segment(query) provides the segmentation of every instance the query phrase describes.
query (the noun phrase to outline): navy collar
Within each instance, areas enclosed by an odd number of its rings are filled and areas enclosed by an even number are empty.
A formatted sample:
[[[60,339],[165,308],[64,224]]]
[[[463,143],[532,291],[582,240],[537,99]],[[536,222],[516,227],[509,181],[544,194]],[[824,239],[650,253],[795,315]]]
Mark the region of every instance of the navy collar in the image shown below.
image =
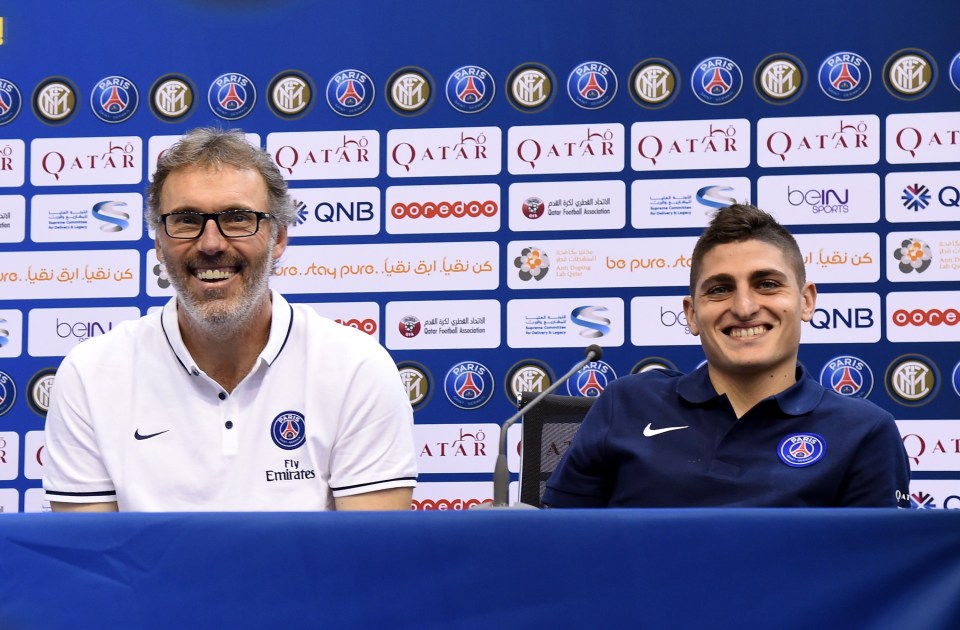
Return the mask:
[[[789,415],[801,415],[811,412],[819,403],[823,396],[824,388],[810,377],[803,366],[798,363],[796,370],[797,382],[785,390],[772,397],[783,412]],[[694,371],[684,375],[678,380],[677,391],[678,395],[690,404],[701,405],[719,397],[709,378],[706,362],[701,367]]]

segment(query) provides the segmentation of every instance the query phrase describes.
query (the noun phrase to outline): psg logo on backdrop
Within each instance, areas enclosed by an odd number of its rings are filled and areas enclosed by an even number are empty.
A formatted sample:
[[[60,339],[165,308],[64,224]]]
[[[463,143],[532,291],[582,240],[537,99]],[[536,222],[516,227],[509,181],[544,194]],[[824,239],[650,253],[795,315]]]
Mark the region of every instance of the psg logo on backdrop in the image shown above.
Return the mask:
[[[17,393],[15,382],[7,373],[0,371],[0,415],[3,415],[10,411],[16,401]]]
[[[600,395],[611,381],[618,377],[612,367],[604,361],[592,361],[582,368],[567,382],[568,395],[584,397],[596,397]]]
[[[0,125],[4,125],[14,120],[19,113],[22,105],[22,98],[18,88],[15,84],[5,79],[0,79]]]
[[[821,436],[810,433],[800,433],[787,436],[780,443],[778,449],[778,455],[783,462],[789,466],[797,468],[809,466],[822,459],[826,451],[826,445],[824,440]]]
[[[135,85],[129,80],[120,76],[111,76],[103,79],[94,86],[90,97],[91,109],[99,119],[109,123],[120,123],[130,118],[135,112],[139,103],[139,96]]]
[[[592,61],[583,63],[575,67],[568,77],[567,84],[568,95],[577,106],[590,110],[602,108],[611,102],[617,93],[618,81],[615,73],[607,64]]]
[[[446,97],[451,106],[460,112],[470,114],[479,112],[486,108],[492,103],[495,93],[495,83],[489,72],[478,66],[468,65],[457,69],[451,74],[446,83]]]
[[[494,389],[494,381],[490,370],[480,363],[472,361],[466,361],[454,365],[447,373],[444,380],[444,390],[449,401],[458,408],[469,410],[476,409],[487,403],[493,395]]]
[[[724,105],[734,100],[741,91],[743,84],[743,78],[742,73],[738,65],[728,58],[716,56],[705,59],[694,68],[691,79],[692,90],[697,98],[708,105]]]
[[[293,450],[301,446],[305,441],[305,419],[303,415],[296,411],[285,411],[274,418],[271,427],[271,436],[275,444],[282,449],[287,450]]]
[[[335,113],[345,117],[357,116],[367,111],[373,104],[375,97],[375,88],[372,80],[369,75],[359,70],[353,69],[346,69],[335,74],[329,81],[326,88],[326,99],[329,106]]]
[[[216,78],[208,90],[208,104],[214,114],[223,119],[233,121],[244,117],[252,111],[256,101],[256,91],[253,83],[247,76],[237,73],[226,73]]]
[[[866,60],[860,55],[850,52],[840,52],[829,56],[821,65],[818,74],[819,85],[824,93],[830,98],[840,101],[848,101],[853,100],[863,95],[869,87],[872,75],[870,67]]]
[[[874,383],[874,375],[865,361],[853,356],[839,356],[828,362],[821,371],[819,381],[822,386],[844,396],[864,398],[868,397],[872,390]]]

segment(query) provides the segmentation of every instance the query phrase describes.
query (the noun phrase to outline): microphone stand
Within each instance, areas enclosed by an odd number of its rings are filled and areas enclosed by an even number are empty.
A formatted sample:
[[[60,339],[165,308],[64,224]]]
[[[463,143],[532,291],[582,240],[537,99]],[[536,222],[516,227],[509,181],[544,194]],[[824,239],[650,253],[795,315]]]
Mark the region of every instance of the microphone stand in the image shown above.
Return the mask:
[[[526,411],[534,407],[587,364],[602,357],[602,349],[594,344],[586,347],[586,357],[560,378],[539,394],[523,408],[519,410],[504,422],[501,428],[498,456],[496,462],[493,477],[493,507],[507,507],[509,500],[509,472],[507,462],[507,437],[508,429],[521,418]]]

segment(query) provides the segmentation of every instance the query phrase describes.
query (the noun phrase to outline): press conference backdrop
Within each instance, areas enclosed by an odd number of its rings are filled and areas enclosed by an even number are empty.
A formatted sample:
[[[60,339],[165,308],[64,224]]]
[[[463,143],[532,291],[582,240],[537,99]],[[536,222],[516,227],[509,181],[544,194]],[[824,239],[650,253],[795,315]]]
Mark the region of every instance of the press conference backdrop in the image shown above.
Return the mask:
[[[660,365],[690,371],[705,359],[681,312],[693,243],[716,207],[750,199],[792,227],[820,293],[814,319],[804,326],[800,360],[815,378],[844,395],[865,397],[896,415],[913,468],[912,497],[917,508],[960,508],[960,70],[960,5],[954,2],[742,2],[550,1],[451,3],[445,1],[342,3],[192,0],[131,3],[93,1],[4,3],[0,21],[0,511],[46,511],[42,495],[44,417],[57,366],[71,347],[163,305],[173,293],[143,220],[143,193],[158,156],[186,130],[203,124],[241,128],[269,151],[288,180],[300,214],[273,285],[290,298],[379,339],[398,363],[414,409],[421,476],[415,509],[458,509],[489,500],[500,423],[511,414],[518,392],[542,389],[582,357],[582,347],[599,343],[606,353],[559,390],[575,396],[596,396],[616,377]],[[518,472],[519,430],[510,435],[510,469]]]

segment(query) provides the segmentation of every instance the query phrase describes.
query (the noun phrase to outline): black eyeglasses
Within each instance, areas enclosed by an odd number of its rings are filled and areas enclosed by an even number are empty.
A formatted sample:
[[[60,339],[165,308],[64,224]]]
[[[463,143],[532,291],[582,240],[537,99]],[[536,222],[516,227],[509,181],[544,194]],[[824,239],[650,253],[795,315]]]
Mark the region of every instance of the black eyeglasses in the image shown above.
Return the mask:
[[[215,221],[220,232],[225,238],[239,238],[253,236],[258,232],[261,220],[272,218],[270,214],[256,211],[236,210],[229,210],[215,213],[204,213],[188,211],[167,213],[158,216],[158,222],[163,224],[166,233],[169,237],[177,239],[193,239],[201,236],[209,220]]]

